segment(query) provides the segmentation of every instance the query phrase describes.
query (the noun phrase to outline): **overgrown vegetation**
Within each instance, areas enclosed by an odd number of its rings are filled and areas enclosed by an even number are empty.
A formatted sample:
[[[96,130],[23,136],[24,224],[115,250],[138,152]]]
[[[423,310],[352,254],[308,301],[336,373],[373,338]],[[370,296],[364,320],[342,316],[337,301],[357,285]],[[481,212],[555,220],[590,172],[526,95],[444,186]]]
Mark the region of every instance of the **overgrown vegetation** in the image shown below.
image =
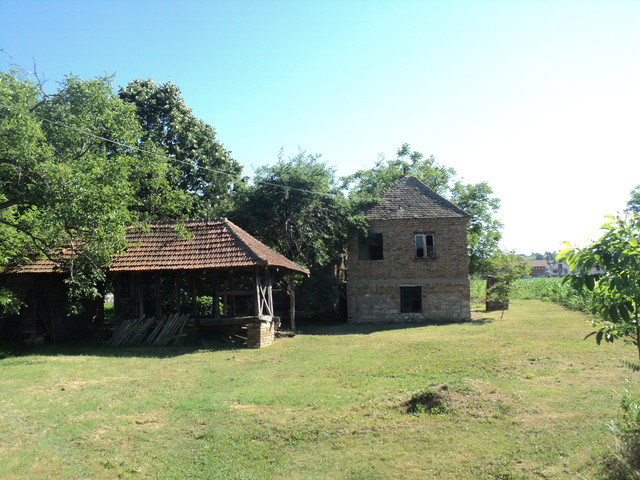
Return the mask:
[[[553,302],[571,309],[588,313],[591,295],[587,290],[577,291],[569,285],[563,282],[561,278],[520,278],[513,282],[510,294],[512,299],[528,300],[534,299]],[[473,302],[484,302],[486,298],[486,280],[474,277],[471,281],[471,297]]]
[[[606,470],[604,474],[610,478],[617,480],[636,479],[640,478],[640,397],[631,395],[627,392],[623,396],[620,403],[618,418],[609,424],[614,441],[609,453],[606,457]]]

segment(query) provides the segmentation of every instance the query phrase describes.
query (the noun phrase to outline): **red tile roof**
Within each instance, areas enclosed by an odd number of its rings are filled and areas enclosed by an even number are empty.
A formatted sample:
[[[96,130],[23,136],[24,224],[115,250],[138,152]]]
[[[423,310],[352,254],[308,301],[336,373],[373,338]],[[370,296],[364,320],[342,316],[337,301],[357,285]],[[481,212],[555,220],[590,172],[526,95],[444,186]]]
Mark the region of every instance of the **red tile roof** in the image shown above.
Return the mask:
[[[542,268],[546,268],[547,266],[547,261],[545,260],[531,260],[527,261],[527,264],[533,268],[533,267]]]
[[[228,220],[223,219],[210,221],[194,221],[183,224],[187,235],[181,235],[175,224],[163,224],[151,225],[149,231],[131,227],[128,231],[126,237],[130,246],[124,254],[113,256],[110,270],[118,272],[133,271],[188,270],[227,268],[243,268],[259,266],[270,266],[308,275],[309,271],[268,247]],[[61,270],[55,263],[45,259],[41,259],[5,273],[52,273]]]
[[[15,273],[25,274],[52,273],[63,273],[66,271],[56,263],[44,257],[18,266],[8,266],[2,273],[10,274]]]

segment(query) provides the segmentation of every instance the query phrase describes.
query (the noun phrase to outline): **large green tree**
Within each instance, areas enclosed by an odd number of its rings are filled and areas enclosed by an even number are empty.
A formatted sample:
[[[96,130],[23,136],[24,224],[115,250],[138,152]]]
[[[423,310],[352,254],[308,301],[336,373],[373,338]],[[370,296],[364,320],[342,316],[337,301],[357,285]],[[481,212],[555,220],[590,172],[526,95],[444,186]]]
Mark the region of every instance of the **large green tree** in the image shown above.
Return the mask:
[[[396,159],[379,158],[372,169],[362,170],[343,178],[343,187],[348,189],[353,200],[366,204],[375,202],[383,196],[385,191],[404,175],[413,175],[438,193],[448,198],[471,215],[468,231],[469,268],[471,274],[485,274],[490,267],[488,261],[498,250],[499,242],[502,236],[502,224],[496,217],[500,204],[499,199],[495,198],[492,190],[488,183],[466,184],[457,179],[456,171],[452,168],[438,164],[433,156],[426,157],[419,152],[412,151],[409,145],[405,143],[398,149]]]
[[[193,218],[202,218],[207,215],[220,216],[225,215],[231,207],[231,197],[236,190],[242,187],[240,176],[242,168],[217,139],[215,128],[194,116],[191,109],[187,107],[176,84],[169,82],[158,84],[149,78],[145,80],[134,80],[119,91],[120,98],[134,105],[138,120],[143,132],[142,139],[163,147],[178,168],[169,179],[172,184],[181,190],[188,193],[193,202],[193,209],[190,213]]]
[[[316,310],[328,305],[335,305],[338,294],[338,282],[337,275],[346,247],[349,230],[363,224],[363,217],[353,208],[353,204],[340,192],[340,185],[335,176],[335,170],[320,160],[320,156],[301,152],[285,161],[281,156],[275,165],[257,169],[253,185],[240,194],[230,218],[265,243],[289,258],[310,269],[311,277],[303,281],[300,287],[301,303],[305,303],[305,309]]]
[[[40,85],[18,70],[0,74],[0,272],[4,265],[21,262],[38,255],[44,255],[66,267],[70,274],[69,281],[76,294],[96,293],[96,284],[103,278],[102,267],[108,265],[111,255],[125,248],[125,227],[137,221],[161,217],[177,217],[188,205],[188,198],[167,182],[174,168],[152,142],[144,141],[133,106],[123,101],[114,93],[110,76],[85,81],[75,76],[67,76],[54,94],[45,94]]]

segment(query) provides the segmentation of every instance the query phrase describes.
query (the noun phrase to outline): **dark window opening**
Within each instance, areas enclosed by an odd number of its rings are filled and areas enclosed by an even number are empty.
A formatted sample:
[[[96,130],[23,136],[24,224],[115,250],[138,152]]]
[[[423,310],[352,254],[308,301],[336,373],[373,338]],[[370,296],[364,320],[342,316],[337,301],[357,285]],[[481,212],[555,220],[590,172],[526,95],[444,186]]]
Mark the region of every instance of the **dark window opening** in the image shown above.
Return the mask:
[[[416,258],[435,258],[435,249],[434,234],[415,234],[415,252]]]
[[[400,287],[401,313],[418,313],[422,312],[422,307],[421,286],[413,286],[411,287]]]
[[[358,256],[359,260],[383,260],[383,233],[375,233],[369,232],[369,235],[360,234],[359,239],[359,245]]]

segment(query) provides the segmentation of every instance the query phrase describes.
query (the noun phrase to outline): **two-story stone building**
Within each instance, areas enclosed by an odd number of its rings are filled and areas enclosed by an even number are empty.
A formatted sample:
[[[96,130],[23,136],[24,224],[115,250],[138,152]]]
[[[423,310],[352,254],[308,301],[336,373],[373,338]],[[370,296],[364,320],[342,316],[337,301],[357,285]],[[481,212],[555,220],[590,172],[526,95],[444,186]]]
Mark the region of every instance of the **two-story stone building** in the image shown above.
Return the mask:
[[[373,323],[439,321],[457,321],[470,319],[470,297],[468,272],[467,227],[470,215],[441,196],[414,177],[404,176],[388,190],[381,202],[364,212],[369,224],[368,234],[353,235],[348,247],[347,292],[348,322],[353,323]]]

